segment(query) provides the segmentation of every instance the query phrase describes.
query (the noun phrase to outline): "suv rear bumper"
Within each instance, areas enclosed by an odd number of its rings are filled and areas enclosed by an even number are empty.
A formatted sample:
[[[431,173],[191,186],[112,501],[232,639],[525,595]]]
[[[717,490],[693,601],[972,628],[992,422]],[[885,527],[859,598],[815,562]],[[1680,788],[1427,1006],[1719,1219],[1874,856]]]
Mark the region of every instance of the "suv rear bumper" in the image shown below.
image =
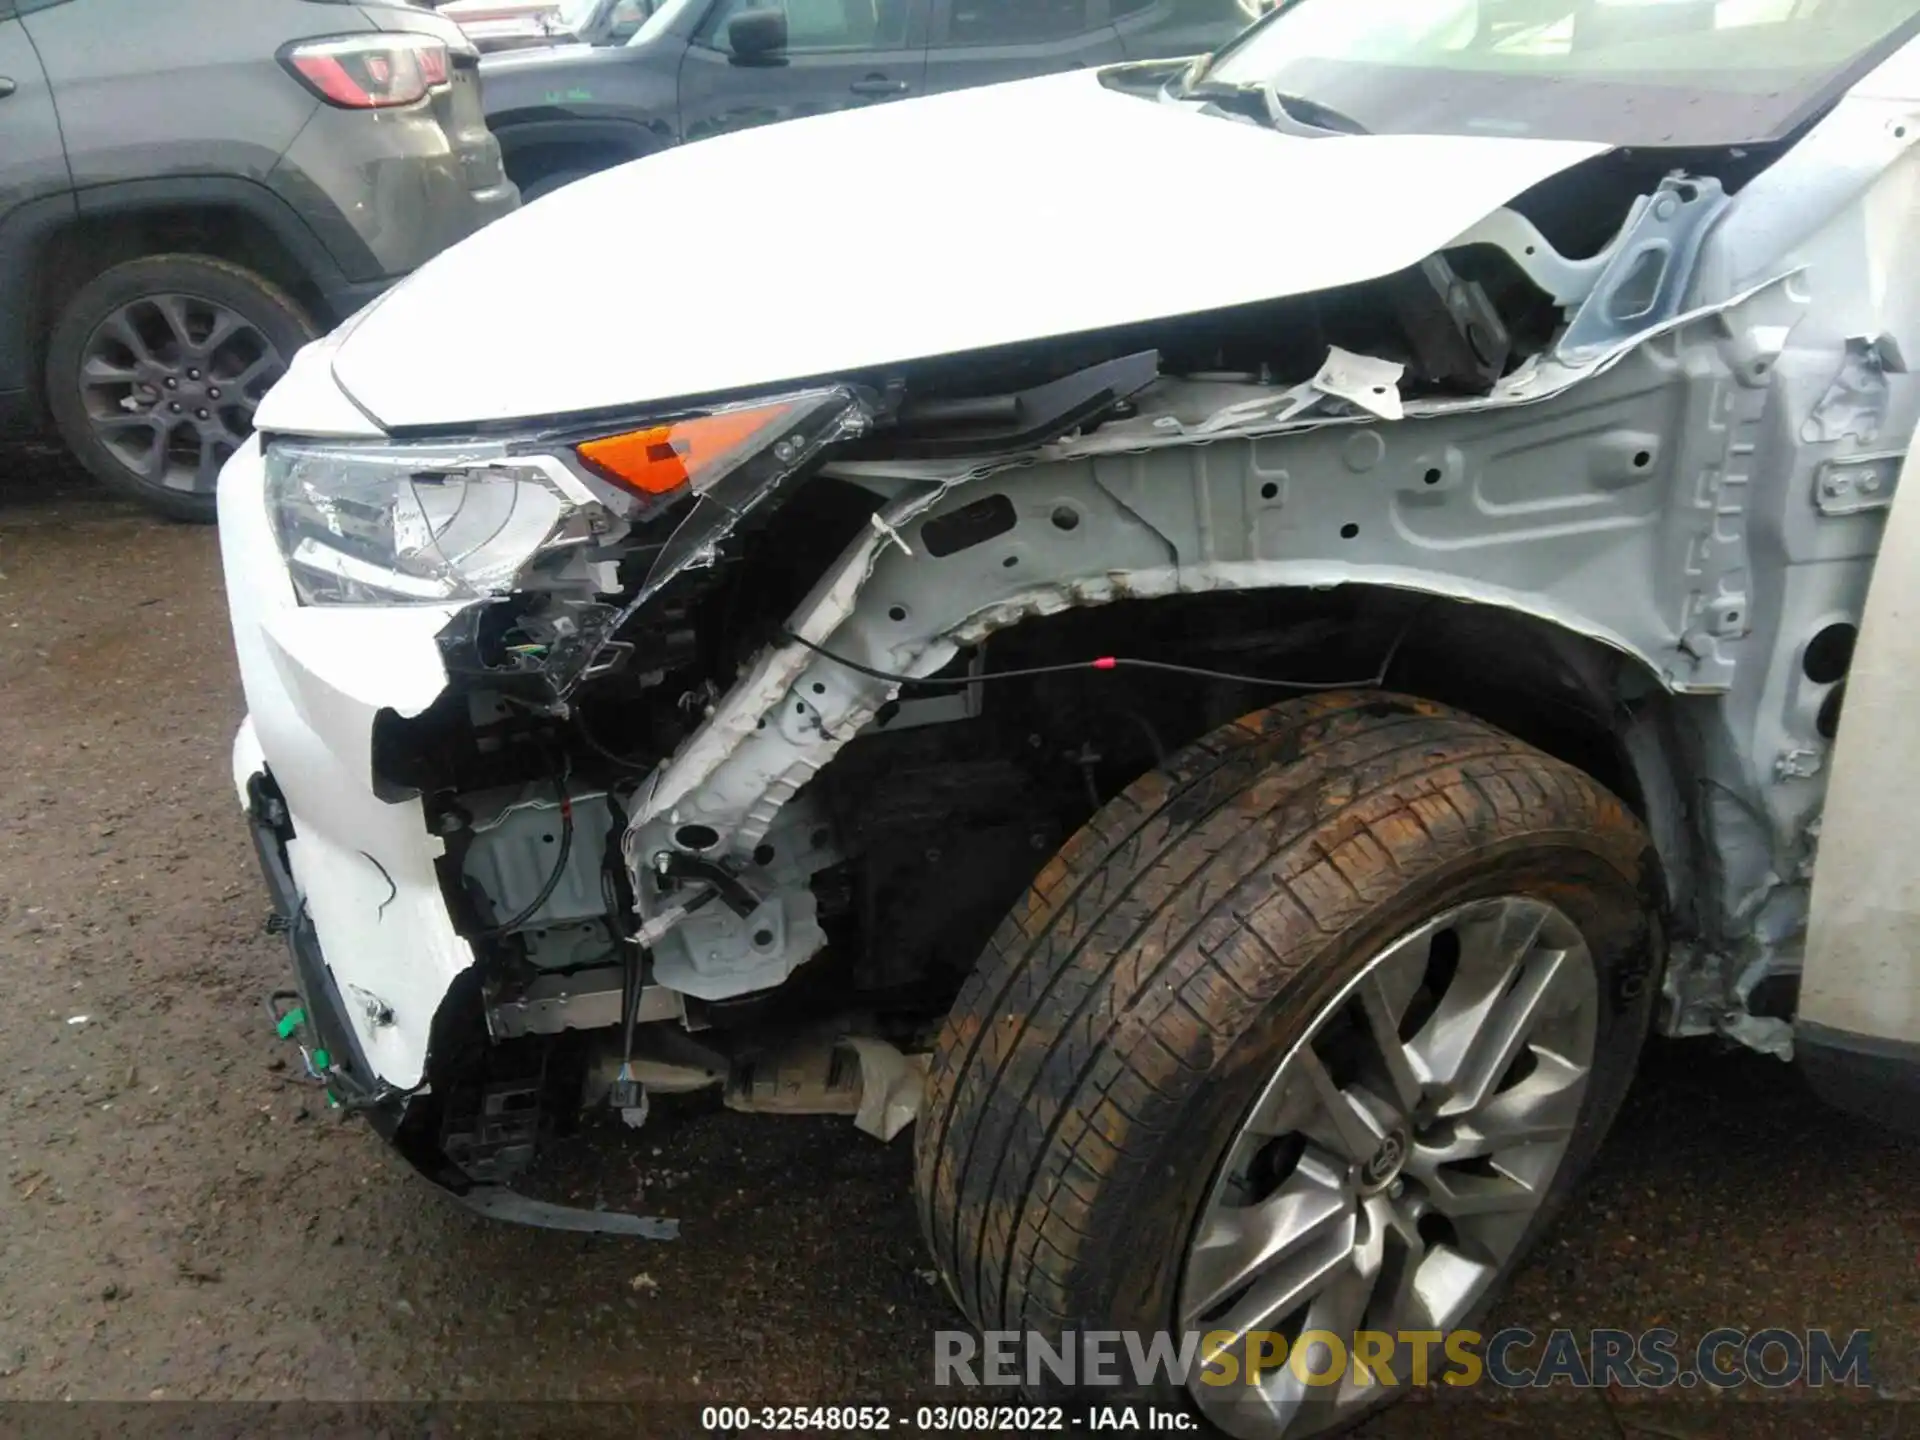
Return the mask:
[[[505,176],[498,141],[488,132],[452,134],[433,106],[382,112],[373,126],[367,113],[322,106],[292,143],[269,177],[269,184],[308,220],[349,281],[372,284],[403,276],[520,204],[518,188]]]

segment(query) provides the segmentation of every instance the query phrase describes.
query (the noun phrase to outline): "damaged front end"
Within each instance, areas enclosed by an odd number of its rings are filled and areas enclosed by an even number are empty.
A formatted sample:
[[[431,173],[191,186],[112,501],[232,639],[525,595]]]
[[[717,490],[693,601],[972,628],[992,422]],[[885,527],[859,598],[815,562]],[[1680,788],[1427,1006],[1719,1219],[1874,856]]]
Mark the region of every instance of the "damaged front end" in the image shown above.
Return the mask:
[[[1817,143],[1687,155],[1605,153],[1542,180],[1412,265],[1342,285],[671,403],[533,422],[267,438],[223,490],[223,532],[256,748],[235,760],[331,1080],[433,1180],[487,1210],[542,1223],[664,1234],[655,1221],[553,1208],[513,1192],[548,1139],[583,1127],[643,1125],[658,1096],[706,1092],[739,1109],[845,1114],[884,1139],[913,1119],[926,1040],[999,921],[1073,832],[1131,781],[1221,723],[1303,688],[1393,687],[1459,705],[1598,776],[1637,810],[1657,843],[1674,955],[1667,1029],[1774,1037],[1747,1002],[1763,979],[1794,974],[1820,792],[1773,758],[1825,746],[1822,695],[1779,679],[1819,625],[1857,612],[1877,533],[1872,509],[1802,506],[1823,468],[1872,457],[1871,435],[1801,425],[1870,353],[1821,316],[1825,298],[1852,298],[1847,225],[1809,225],[1781,245],[1794,187],[1752,184],[1771,167],[1824,165]],[[1920,398],[1883,364],[1873,374],[1886,428],[1911,427]],[[1904,130],[1877,163],[1907,164]]]

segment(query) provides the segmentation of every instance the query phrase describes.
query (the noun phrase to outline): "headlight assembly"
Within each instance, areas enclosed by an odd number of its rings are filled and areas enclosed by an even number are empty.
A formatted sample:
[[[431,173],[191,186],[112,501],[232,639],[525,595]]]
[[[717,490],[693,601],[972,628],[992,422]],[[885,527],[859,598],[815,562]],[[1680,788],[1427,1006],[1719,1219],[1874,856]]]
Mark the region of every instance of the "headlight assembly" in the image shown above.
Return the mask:
[[[510,457],[503,446],[416,446],[275,440],[265,451],[265,487],[269,517],[299,597],[306,604],[440,604],[465,602],[509,593],[530,563],[547,554],[591,541],[609,517],[584,484],[548,457]]]
[[[643,590],[649,593],[828,445],[865,428],[866,413],[848,389],[835,387],[716,408],[618,432],[532,441],[422,444],[272,440],[265,448],[266,497],[270,520],[299,598],[306,605],[459,604],[511,594],[559,568],[570,551],[618,540],[632,521],[644,521],[690,495],[711,503],[680,528],[696,530],[663,548],[678,564],[656,565]]]

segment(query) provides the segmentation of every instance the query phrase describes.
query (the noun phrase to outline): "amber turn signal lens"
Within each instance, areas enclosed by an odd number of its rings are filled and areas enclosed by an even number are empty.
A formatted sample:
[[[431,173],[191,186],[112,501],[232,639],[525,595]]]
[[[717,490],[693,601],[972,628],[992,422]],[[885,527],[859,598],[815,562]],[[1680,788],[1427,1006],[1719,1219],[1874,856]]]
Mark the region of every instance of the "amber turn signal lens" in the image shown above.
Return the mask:
[[[651,496],[667,495],[687,485],[703,485],[758,447],[758,442],[786,420],[796,407],[790,402],[716,413],[585,442],[575,448],[582,459],[600,473],[634,491]]]

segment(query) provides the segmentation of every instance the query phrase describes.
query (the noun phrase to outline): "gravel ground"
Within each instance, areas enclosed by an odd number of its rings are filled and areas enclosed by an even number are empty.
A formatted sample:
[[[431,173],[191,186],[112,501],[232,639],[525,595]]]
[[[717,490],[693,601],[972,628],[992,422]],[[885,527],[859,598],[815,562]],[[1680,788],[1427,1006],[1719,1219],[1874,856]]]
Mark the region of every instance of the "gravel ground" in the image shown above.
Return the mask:
[[[0,863],[0,1098],[0,1400],[897,1401],[926,1391],[935,1329],[958,1324],[921,1256],[908,1198],[908,1140],[884,1147],[839,1122],[695,1112],[665,1122],[607,1184],[609,1204],[683,1217],[681,1241],[647,1245],[489,1225],[439,1201],[359,1126],[337,1123],[289,1073],[259,1002],[286,974],[230,787],[226,745],[241,712],[212,531],[160,523],[102,497],[43,451],[0,448]],[[1520,1276],[1492,1324],[1675,1328],[1691,1340],[1715,1326],[1873,1328],[1877,1402],[1607,1398],[1598,1394],[1526,1404],[1440,1390],[1370,1426],[1369,1435],[1893,1435],[1920,1389],[1919,1152],[1852,1125],[1814,1102],[1788,1067],[1755,1056],[1657,1045],[1585,1197]],[[0,1407],[0,1431],[45,1430],[53,1412]]]

